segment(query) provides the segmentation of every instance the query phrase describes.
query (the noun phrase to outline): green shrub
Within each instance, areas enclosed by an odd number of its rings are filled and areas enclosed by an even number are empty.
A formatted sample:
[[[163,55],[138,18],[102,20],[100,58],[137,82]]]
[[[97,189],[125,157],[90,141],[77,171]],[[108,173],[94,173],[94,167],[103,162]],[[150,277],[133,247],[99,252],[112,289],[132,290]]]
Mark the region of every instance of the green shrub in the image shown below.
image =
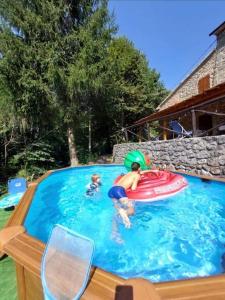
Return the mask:
[[[52,150],[50,145],[46,143],[42,143],[38,142],[40,143],[34,143],[30,145],[21,152],[15,155],[11,158],[9,163],[11,167],[19,169],[17,173],[18,178],[19,177],[24,177],[28,180],[32,180],[33,178],[37,178],[48,170],[55,166],[55,160],[52,154]]]

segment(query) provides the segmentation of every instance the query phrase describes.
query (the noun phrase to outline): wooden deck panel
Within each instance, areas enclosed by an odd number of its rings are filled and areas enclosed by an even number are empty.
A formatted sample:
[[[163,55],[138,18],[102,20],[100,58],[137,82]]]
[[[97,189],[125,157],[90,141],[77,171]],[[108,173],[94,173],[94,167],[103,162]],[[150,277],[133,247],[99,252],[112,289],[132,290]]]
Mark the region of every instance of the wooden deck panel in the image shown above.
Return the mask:
[[[41,253],[40,253],[33,251],[29,251],[29,249],[25,248],[18,247],[19,243],[17,242],[11,241],[4,250],[7,255],[13,258],[14,261],[28,270],[36,275],[40,276],[40,275]]]
[[[20,264],[15,263],[16,269],[17,285],[17,293],[18,299],[26,299],[26,286],[24,276],[24,270],[23,266],[19,265]]]
[[[20,239],[21,243],[28,244],[30,244],[28,245],[34,248],[38,251],[42,253],[43,252],[45,248],[45,244],[42,242],[29,236],[28,234],[21,234],[19,237],[19,241]]]
[[[193,299],[197,300],[208,299],[220,299],[221,296],[225,300],[225,275],[219,275],[217,276],[212,276],[204,278],[199,278],[184,280],[180,280],[171,282],[157,283],[155,285],[156,290],[162,298],[166,300],[173,299],[180,300]]]
[[[24,273],[26,280],[26,292],[27,290],[27,282],[29,282],[31,290],[34,291],[33,289],[36,288],[39,295],[40,293],[40,278],[41,261],[43,252],[45,247],[44,244],[33,238],[24,233],[19,235],[15,238],[10,241],[4,248],[4,252],[15,260],[16,264],[20,266],[25,267]],[[115,294],[116,286],[123,284],[125,280],[109,273],[107,273],[99,269],[93,268],[91,275],[91,280],[82,299],[110,299],[115,299]],[[31,277],[33,278],[28,278],[27,272],[31,272]],[[18,271],[21,275],[22,270],[18,266]],[[23,290],[24,283],[20,282]],[[39,283],[33,281],[35,280],[39,282]]]
[[[31,273],[25,269],[24,270],[24,278],[26,286],[26,300],[44,300],[43,291],[41,281],[39,277],[34,274]],[[22,299],[24,298],[19,298]]]
[[[103,271],[103,270],[96,268],[94,274],[93,274],[86,290],[82,297],[82,299],[87,300],[92,299],[93,296],[97,299],[106,299],[113,300],[115,299],[115,295],[117,288],[117,286],[122,286],[125,282],[125,280],[119,277],[109,273]]]

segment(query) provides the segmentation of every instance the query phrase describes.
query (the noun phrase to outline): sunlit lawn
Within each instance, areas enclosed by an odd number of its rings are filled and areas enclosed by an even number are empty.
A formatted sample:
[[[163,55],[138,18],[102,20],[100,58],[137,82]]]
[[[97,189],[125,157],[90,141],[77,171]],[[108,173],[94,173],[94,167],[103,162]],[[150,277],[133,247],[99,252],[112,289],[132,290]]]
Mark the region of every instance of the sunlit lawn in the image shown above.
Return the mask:
[[[0,261],[0,299],[3,300],[13,300],[17,299],[16,278],[15,266],[11,258],[8,257]],[[0,229],[3,227],[12,213],[12,211],[10,211],[0,210]]]

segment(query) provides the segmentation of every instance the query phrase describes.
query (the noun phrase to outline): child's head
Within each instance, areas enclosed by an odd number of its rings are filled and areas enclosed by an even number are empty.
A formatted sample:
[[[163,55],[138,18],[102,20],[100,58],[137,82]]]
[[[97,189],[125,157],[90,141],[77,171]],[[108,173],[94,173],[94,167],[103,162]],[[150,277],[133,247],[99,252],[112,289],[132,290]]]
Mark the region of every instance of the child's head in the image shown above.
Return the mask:
[[[100,175],[96,174],[93,174],[91,178],[92,182],[95,183],[99,183],[100,181]]]
[[[137,162],[133,162],[131,165],[131,170],[134,171],[139,171],[140,167],[140,164]]]

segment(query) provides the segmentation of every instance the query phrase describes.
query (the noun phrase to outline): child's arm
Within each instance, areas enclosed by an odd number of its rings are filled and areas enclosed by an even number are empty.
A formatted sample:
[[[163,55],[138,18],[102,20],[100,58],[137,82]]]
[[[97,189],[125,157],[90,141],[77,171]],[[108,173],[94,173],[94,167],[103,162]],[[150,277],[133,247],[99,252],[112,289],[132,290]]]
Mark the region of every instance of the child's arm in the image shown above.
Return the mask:
[[[144,171],[140,171],[140,173],[141,175],[147,173],[151,171],[152,170],[142,170]]]
[[[140,180],[140,176],[138,173],[137,176],[135,176],[133,183],[131,187],[131,190],[135,190],[137,187],[138,181]]]

